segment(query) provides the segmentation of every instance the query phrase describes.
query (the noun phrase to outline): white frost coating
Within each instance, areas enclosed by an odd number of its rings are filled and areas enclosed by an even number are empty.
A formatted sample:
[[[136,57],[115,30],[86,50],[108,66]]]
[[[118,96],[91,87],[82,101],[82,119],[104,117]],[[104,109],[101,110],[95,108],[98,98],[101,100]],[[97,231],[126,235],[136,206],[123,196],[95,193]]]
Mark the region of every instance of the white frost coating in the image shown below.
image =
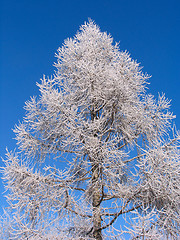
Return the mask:
[[[101,32],[98,26],[91,20],[82,26],[73,39],[67,39],[57,53],[56,71],[54,77],[50,78],[44,77],[38,86],[40,90],[39,98],[33,98],[25,104],[26,114],[23,123],[16,126],[15,130],[19,152],[15,153],[8,152],[3,171],[9,192],[8,197],[12,211],[12,219],[10,235],[9,239],[97,239],[178,239],[180,223],[180,186],[179,135],[172,126],[173,115],[169,112],[170,102],[163,94],[156,101],[153,96],[146,93],[146,82],[149,77],[143,74],[137,62],[133,60],[127,52],[120,51],[118,44],[113,45],[113,40],[111,36]],[[50,157],[52,165],[38,170],[38,164]],[[67,163],[66,168],[62,169],[54,166],[63,159]]]

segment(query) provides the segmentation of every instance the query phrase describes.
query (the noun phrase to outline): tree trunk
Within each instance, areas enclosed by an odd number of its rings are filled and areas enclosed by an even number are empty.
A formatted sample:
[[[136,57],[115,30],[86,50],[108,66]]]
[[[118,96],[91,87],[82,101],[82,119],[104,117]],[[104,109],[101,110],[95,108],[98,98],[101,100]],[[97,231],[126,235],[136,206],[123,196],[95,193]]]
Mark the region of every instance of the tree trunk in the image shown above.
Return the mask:
[[[100,202],[101,204],[101,194],[100,175],[100,171],[99,164],[96,160],[92,160],[92,184],[93,188],[92,189],[92,197],[93,215],[93,237],[97,240],[102,240],[101,221]],[[97,116],[98,113],[94,111],[94,99],[93,102],[91,113],[91,119],[93,123],[94,121],[94,120]],[[94,87],[92,83],[92,91],[94,91]],[[94,137],[97,137],[96,133],[95,132]]]
[[[97,240],[102,240],[102,233],[100,229],[101,229],[101,217],[100,210],[101,192],[101,187],[99,183],[100,177],[100,172],[99,165],[100,164],[94,163],[92,167],[92,176],[93,192],[92,196],[93,214],[93,237]]]

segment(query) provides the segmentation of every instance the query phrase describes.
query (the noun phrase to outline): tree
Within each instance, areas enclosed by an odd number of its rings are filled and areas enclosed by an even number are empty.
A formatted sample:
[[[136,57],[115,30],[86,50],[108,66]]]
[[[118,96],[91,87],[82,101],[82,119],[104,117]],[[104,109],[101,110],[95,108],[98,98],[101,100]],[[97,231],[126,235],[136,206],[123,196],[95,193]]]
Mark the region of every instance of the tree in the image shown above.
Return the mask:
[[[40,98],[33,97],[25,103],[26,114],[24,120],[15,129],[18,148],[18,152],[7,152],[7,158],[3,170],[6,186],[9,192],[8,197],[14,221],[11,225],[11,231],[17,239],[112,239],[177,239],[179,235],[180,215],[180,178],[179,145],[180,135],[172,124],[173,114],[169,112],[170,102],[163,93],[157,100],[151,95],[147,93],[147,83],[149,76],[143,73],[138,63],[132,59],[128,53],[119,50],[118,44],[113,44],[113,38],[105,32],[101,32],[98,26],[91,20],[80,27],[80,31],[71,39],[67,39],[57,53],[56,73],[50,78],[43,77],[42,82],[37,84],[40,90]]]

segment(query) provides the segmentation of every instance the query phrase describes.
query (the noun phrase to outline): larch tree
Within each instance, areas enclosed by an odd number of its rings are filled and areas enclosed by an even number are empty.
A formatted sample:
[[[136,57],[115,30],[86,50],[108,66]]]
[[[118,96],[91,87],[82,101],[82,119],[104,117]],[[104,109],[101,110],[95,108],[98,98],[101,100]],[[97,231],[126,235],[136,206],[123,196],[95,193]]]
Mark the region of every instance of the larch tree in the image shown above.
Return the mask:
[[[98,26],[91,20],[81,26],[74,38],[67,39],[57,53],[56,71],[52,77],[48,78],[44,77],[38,85],[41,94],[38,98],[34,97],[25,103],[26,114],[22,122],[15,127],[18,150],[7,153],[3,170],[3,177],[8,192],[7,197],[11,210],[10,239],[93,239],[97,240],[108,239],[178,239],[180,223],[180,177],[179,144],[180,136],[172,122],[174,118],[173,114],[169,112],[170,102],[162,93],[157,100],[152,95],[147,93],[147,84],[149,76],[143,73],[138,63],[132,59],[128,53],[120,50],[118,44],[114,44],[112,37],[105,32],[101,32]]]

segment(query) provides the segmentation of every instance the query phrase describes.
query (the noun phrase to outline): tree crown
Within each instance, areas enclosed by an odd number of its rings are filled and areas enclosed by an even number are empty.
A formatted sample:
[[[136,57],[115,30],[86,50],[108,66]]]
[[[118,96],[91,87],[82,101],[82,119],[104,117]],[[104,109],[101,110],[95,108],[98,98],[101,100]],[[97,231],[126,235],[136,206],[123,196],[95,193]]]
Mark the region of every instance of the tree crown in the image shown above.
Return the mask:
[[[133,60],[127,52],[120,51],[118,44],[114,44],[111,36],[106,33],[101,32],[98,26],[91,20],[80,27],[80,31],[73,38],[67,39],[57,53],[56,71],[53,77],[49,78],[43,77],[42,82],[37,84],[40,90],[40,98],[33,98],[25,103],[26,115],[22,123],[16,126],[15,130],[19,153],[8,153],[5,162],[4,177],[7,182],[7,187],[10,191],[8,198],[13,208],[13,213],[16,223],[12,232],[15,236],[39,238],[45,235],[50,239],[50,228],[54,233],[54,237],[68,239],[93,239],[100,240],[104,238],[127,237],[132,236],[132,239],[163,239],[165,235],[174,237],[178,237],[180,192],[179,183],[179,134],[174,131],[172,125],[173,114],[169,111],[170,101],[160,94],[157,101],[151,94],[146,94],[148,75],[143,73],[141,68],[137,62]],[[38,162],[42,162],[50,156],[52,165],[37,171]],[[59,168],[57,162],[64,159],[67,164],[64,170]],[[122,219],[117,225],[117,219]],[[35,160],[34,166],[30,165]],[[57,163],[57,167],[51,166]]]

